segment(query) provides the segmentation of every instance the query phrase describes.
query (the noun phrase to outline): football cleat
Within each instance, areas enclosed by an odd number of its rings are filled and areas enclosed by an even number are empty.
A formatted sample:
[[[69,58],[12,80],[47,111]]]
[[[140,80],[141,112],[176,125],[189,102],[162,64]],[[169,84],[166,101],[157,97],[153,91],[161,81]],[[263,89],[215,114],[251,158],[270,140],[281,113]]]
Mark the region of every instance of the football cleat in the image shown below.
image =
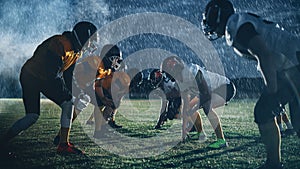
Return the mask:
[[[1,158],[0,162],[2,159],[4,163],[6,159],[16,159],[17,157],[15,153],[9,150],[10,149],[6,146],[0,146],[1,151],[0,152],[0,160]]]
[[[95,131],[93,136],[95,139],[99,139],[103,138],[103,133],[100,131],[102,130],[98,131]]]
[[[107,131],[108,133],[107,129],[106,131],[103,129],[99,130],[101,131],[94,131],[94,133],[93,137],[96,139],[102,139],[107,138]]]
[[[228,147],[228,143],[224,140],[226,139],[218,139],[218,140],[208,146],[208,148],[216,149],[225,148],[223,147]]]
[[[59,144],[57,149],[57,153],[61,155],[67,155],[71,154],[82,155],[84,154],[84,152],[75,147],[74,144],[70,143],[62,143],[64,144]]]
[[[197,132],[193,131],[195,132],[189,132],[188,137],[189,140],[197,140],[201,143],[205,142],[207,139],[205,132]]]
[[[154,128],[155,129],[161,129],[162,128],[161,125],[157,124]]]
[[[86,123],[86,125],[94,125],[94,121],[90,120],[87,120]]]
[[[60,141],[60,136],[58,135],[54,138],[53,143],[55,146],[58,146]],[[72,143],[68,143],[72,146],[74,146],[74,144]]]
[[[60,141],[60,136],[58,134],[53,140],[53,144],[56,146],[58,146],[58,145]]]
[[[113,128],[122,128],[122,126],[120,125],[118,125],[114,122],[116,121],[109,120],[111,121],[108,121],[109,126]]]
[[[204,143],[207,139],[206,134],[203,132],[201,132],[199,136],[198,140],[200,143]]]

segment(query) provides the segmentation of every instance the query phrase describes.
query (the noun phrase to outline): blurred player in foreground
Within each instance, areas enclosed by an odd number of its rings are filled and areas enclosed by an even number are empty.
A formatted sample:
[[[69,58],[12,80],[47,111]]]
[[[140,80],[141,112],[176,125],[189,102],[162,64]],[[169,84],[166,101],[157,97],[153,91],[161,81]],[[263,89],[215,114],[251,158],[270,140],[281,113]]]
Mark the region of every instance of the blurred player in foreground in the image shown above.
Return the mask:
[[[203,14],[202,27],[204,33],[211,41],[225,35],[226,42],[229,46],[233,47],[235,52],[240,56],[257,61],[259,70],[260,70],[265,82],[265,88],[257,102],[254,109],[254,113],[255,121],[258,126],[262,141],[265,146],[267,157],[265,164],[259,168],[263,169],[267,168],[274,169],[284,168],[281,162],[281,139],[279,130],[275,118],[276,114],[274,114],[280,103],[288,103],[290,107],[291,121],[299,137],[300,137],[300,99],[299,95],[300,91],[300,40],[295,36],[285,31],[275,23],[266,20],[252,13],[241,12],[236,14],[231,2],[227,0],[212,0],[207,4]]]
[[[46,40],[39,45],[31,58],[26,61],[21,70],[20,79],[22,90],[22,94],[26,115],[14,123],[1,140],[1,146],[5,146],[8,142],[10,140],[34,124],[38,120],[40,113],[40,93],[44,94],[49,99],[59,106],[62,110],[60,121],[61,126],[60,131],[61,138],[58,145],[57,153],[64,154],[83,154],[83,152],[77,148],[71,143],[69,141],[69,135],[72,122],[71,122],[74,109],[72,98],[72,79],[74,67],[76,62],[81,56],[81,51],[84,45],[97,30],[97,28],[92,23],[83,21],[76,24],[71,32],[67,31],[60,35],[55,35]]]

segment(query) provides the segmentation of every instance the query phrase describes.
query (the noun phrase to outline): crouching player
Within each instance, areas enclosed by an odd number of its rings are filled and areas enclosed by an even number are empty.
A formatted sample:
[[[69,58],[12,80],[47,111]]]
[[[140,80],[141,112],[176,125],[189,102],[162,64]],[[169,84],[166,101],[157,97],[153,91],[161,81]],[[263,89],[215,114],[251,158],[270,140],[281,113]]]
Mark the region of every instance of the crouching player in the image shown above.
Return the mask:
[[[161,129],[162,126],[168,119],[171,120],[175,119],[180,118],[179,116],[181,109],[181,100],[180,91],[178,86],[173,77],[169,74],[158,69],[154,69],[151,73],[150,71],[149,79],[150,77],[151,84],[155,90],[161,90],[161,92],[156,92],[162,99],[162,105],[159,118],[155,127],[153,128],[157,129]]]
[[[102,48],[100,56],[90,56],[83,59],[79,62],[77,64],[74,71],[72,91],[74,96],[77,96],[75,100],[75,110],[73,114],[73,118],[72,121],[74,121],[79,113],[87,106],[90,101],[93,105],[98,105],[96,100],[98,96],[95,97],[95,91],[94,87],[95,79],[95,75],[97,74],[97,79],[112,75],[112,73],[119,69],[121,60],[122,62],[121,52],[119,48],[115,45],[108,44]],[[59,143],[61,136],[59,131],[53,142],[56,146]],[[97,108],[99,107],[95,106],[95,110]]]
[[[124,95],[125,95],[129,92],[130,78],[128,74],[124,72],[120,71],[118,71],[110,74],[105,77],[100,77],[99,75],[95,83],[96,105],[94,111],[95,125],[94,138],[99,139],[101,138],[103,134],[102,127],[105,123],[107,121],[109,125],[113,128],[120,128],[115,124],[111,124],[111,122],[114,122],[114,117],[117,112],[117,109],[120,105],[122,99]]]
[[[209,71],[195,64],[190,64],[189,66],[185,66],[183,62],[180,58],[175,56],[171,56],[164,60],[161,66],[161,72],[164,74],[163,77],[174,77],[174,79],[170,81],[162,81],[165,89],[173,85],[175,89],[177,88],[180,93],[182,100],[182,111],[183,123],[182,134],[184,140],[190,137],[189,132],[193,125],[187,125],[190,124],[194,124],[196,131],[197,131],[196,136],[197,139],[205,139],[205,134],[202,128],[202,124],[201,117],[198,111],[199,109],[203,109],[204,112],[207,116],[215,132],[218,140],[208,146],[211,148],[220,148],[225,147],[228,145],[225,140],[220,120],[215,110],[217,108],[225,105],[228,101],[234,97],[235,93],[235,87],[233,83],[226,77]],[[179,116],[174,113],[169,112],[169,114],[173,114],[178,117]]]

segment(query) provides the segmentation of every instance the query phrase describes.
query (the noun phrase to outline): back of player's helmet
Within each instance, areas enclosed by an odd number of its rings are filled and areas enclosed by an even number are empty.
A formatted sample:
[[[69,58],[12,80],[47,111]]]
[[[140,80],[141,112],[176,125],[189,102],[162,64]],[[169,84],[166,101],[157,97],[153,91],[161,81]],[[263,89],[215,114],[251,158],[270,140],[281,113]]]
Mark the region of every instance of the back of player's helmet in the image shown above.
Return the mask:
[[[160,67],[160,71],[166,73],[168,77],[174,80],[176,79],[181,81],[182,79],[182,73],[181,73],[184,68],[184,63],[182,59],[176,56],[169,56],[171,57],[167,57],[162,63]]]
[[[170,74],[172,72],[179,71],[177,70],[182,70],[184,68],[184,64],[182,60],[179,57],[175,56],[171,56],[167,58],[162,62],[160,69],[160,71],[169,73]]]
[[[113,71],[119,70],[121,66],[121,62],[123,61],[122,55],[122,53],[121,51],[117,45],[109,44],[103,47],[100,55],[104,64],[105,68],[108,69],[113,69]]]
[[[229,17],[233,14],[234,14],[234,9],[232,3],[228,0],[212,0],[206,5],[205,10],[204,14],[203,12],[202,24],[201,22],[202,29],[205,35],[209,40],[213,40],[217,39],[225,34],[225,28]]]
[[[82,48],[84,45],[88,40],[97,30],[96,26],[90,22],[84,21],[80,21],[82,22],[78,22],[73,28],[72,32],[76,39],[78,44]]]

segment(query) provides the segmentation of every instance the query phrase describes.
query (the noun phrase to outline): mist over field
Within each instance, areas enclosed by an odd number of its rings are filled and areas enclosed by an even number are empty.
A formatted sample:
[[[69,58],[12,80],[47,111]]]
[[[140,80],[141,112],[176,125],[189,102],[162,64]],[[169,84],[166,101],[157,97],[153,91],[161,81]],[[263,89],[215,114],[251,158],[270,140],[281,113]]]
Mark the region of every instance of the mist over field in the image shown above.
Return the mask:
[[[55,34],[60,34],[64,31],[71,30],[74,24],[79,21],[84,20],[90,21],[100,28],[120,18],[139,13],[154,12],[169,14],[183,19],[192,24],[200,29],[200,23],[205,5],[208,1],[202,0],[197,1],[191,0],[175,0],[171,1],[153,0],[147,0],[143,1],[137,0],[87,0],[83,1],[75,0],[60,0],[46,1],[34,0],[30,1],[20,0],[4,0],[0,2],[0,34],[1,38],[0,49],[0,98],[10,98],[21,97],[21,90],[19,82],[19,75],[21,67],[27,59],[31,57],[36,47],[45,39]],[[237,12],[244,11],[255,13],[267,19],[278,23],[290,32],[298,36],[300,35],[300,2],[297,0],[232,0]],[[118,43],[123,51],[123,56],[125,59],[132,54],[142,50],[156,48],[175,54],[183,58],[185,62],[193,62],[201,64],[203,60],[199,60],[196,53],[185,44],[171,37],[153,34],[141,34],[124,39]],[[254,78],[260,84],[261,74],[257,71],[255,62],[242,59],[235,55],[229,47],[225,46],[224,39],[219,39],[213,44],[216,48],[224,68],[225,75],[232,79],[237,79],[238,88],[246,88],[246,90],[255,88],[258,85],[251,85],[252,81],[243,79]],[[147,65],[155,56],[150,55],[136,60],[136,64]],[[258,92],[261,86],[253,91]]]

